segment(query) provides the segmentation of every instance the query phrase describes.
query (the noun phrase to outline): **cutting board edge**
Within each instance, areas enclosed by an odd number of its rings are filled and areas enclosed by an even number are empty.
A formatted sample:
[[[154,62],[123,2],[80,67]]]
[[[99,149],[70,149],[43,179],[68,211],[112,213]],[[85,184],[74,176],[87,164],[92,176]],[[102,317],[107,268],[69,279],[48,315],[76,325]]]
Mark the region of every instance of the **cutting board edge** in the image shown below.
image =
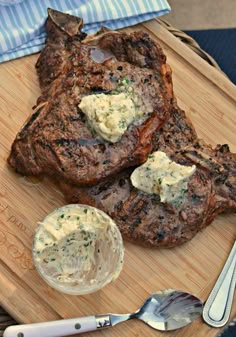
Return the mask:
[[[188,45],[175,36],[160,24],[157,19],[154,19],[141,24],[141,25],[159,40],[177,53],[180,58],[189,64],[204,77],[206,78],[216,86],[222,90],[226,96],[228,96],[235,103],[236,91],[236,87],[224,73],[220,70],[211,65],[190,48]]]

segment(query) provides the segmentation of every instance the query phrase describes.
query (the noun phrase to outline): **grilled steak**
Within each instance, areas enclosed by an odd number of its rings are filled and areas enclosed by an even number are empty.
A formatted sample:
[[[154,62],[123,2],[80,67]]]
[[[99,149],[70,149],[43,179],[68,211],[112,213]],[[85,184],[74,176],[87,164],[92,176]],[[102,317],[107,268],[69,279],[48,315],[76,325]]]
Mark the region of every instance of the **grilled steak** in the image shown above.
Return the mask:
[[[171,72],[161,48],[145,33],[137,32],[129,34],[110,31],[104,28],[91,37],[81,32],[82,20],[50,9],[47,24],[48,37],[46,47],[42,52],[36,65],[42,92],[34,111],[15,139],[8,161],[18,172],[27,175],[38,175],[42,174],[53,176],[59,184],[68,202],[88,204],[102,209],[116,221],[124,238],[142,245],[158,247],[173,247],[191,239],[197,232],[211,223],[216,215],[226,210],[236,210],[236,154],[231,154],[227,145],[218,146],[214,149],[199,140],[191,122],[177,105],[172,88]],[[127,92],[129,88],[141,99],[141,105],[147,114],[139,123],[131,124],[120,140],[114,144],[100,139],[88,124],[79,104],[84,96],[96,93],[111,94],[115,92]],[[161,202],[159,195],[146,193],[137,189],[131,184],[130,176],[135,167],[146,161],[149,154],[158,150],[163,151],[173,160],[180,164],[189,166],[195,164],[197,168],[194,174],[188,179],[188,188],[181,203],[173,203]],[[128,85],[123,85],[124,78]]]
[[[42,52],[36,65],[38,72],[42,94],[34,111],[16,137],[8,161],[11,166],[18,172],[25,175],[48,175],[78,185],[93,185],[118,172],[127,167],[137,165],[145,161],[152,148],[152,136],[163,124],[169,116],[169,107],[174,99],[172,91],[171,72],[166,62],[166,58],[161,49],[146,33],[138,32],[129,34],[110,31],[103,29],[94,36],[88,36],[81,32],[82,20],[50,9],[47,24],[48,37],[46,47]],[[110,143],[97,137],[88,125],[86,118],[78,106],[83,96],[99,93],[125,92],[131,88],[135,96],[140,98],[140,106],[147,112],[141,122],[131,124],[120,140],[115,143]],[[98,55],[103,55],[103,59],[98,60]]]
[[[218,146],[214,149],[198,140],[194,129],[184,112],[177,107],[173,107],[171,117],[161,130],[157,131],[153,138],[154,150],[160,150],[166,152],[172,159],[182,165],[196,165],[197,170],[189,179],[187,192],[184,203],[179,205],[173,205],[169,203],[161,203],[158,195],[145,193],[132,186],[130,178],[133,169],[126,169],[117,176],[110,178],[94,187],[86,188],[78,188],[64,183],[60,184],[68,202],[75,203],[79,202],[88,204],[102,209],[110,215],[117,223],[124,238],[142,245],[158,247],[171,247],[179,245],[191,239],[202,229],[211,223],[218,214],[226,210],[236,210],[236,154],[231,154],[227,145]]]

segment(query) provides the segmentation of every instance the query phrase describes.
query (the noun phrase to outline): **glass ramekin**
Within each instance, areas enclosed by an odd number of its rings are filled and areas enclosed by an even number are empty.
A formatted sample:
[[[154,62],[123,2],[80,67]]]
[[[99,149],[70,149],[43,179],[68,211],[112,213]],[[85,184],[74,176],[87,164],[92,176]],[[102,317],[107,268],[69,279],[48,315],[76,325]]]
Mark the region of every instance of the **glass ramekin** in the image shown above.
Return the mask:
[[[100,210],[90,206],[79,204],[70,204],[54,210],[41,221],[35,231],[32,250],[33,260],[37,270],[43,279],[52,287],[62,292],[73,295],[82,295],[91,293],[97,291],[118,277],[123,267],[124,249],[122,237],[120,231],[115,223],[107,214]]]

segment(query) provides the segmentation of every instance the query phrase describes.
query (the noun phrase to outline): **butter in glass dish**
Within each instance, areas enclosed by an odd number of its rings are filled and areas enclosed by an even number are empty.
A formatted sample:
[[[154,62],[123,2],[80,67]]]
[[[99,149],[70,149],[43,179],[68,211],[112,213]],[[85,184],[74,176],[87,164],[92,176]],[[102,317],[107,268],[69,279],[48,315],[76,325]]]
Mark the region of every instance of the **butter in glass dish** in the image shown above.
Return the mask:
[[[115,223],[107,214],[96,208],[85,205],[71,204],[57,209],[50,213],[40,222],[35,232],[33,244],[33,258],[36,268],[43,279],[52,287],[62,292],[75,295],[81,295],[95,292],[117,278],[122,270],[124,251],[122,238],[119,230]]]

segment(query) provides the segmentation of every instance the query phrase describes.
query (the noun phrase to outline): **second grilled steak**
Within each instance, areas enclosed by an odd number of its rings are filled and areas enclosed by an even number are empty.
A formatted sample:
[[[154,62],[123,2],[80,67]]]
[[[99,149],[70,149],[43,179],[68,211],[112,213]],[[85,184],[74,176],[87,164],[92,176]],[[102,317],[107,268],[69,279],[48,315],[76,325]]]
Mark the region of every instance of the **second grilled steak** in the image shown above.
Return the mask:
[[[163,128],[157,132],[153,138],[154,150],[164,151],[173,160],[182,165],[196,165],[196,172],[189,178],[188,187],[183,204],[177,205],[161,202],[158,194],[149,194],[136,189],[129,180],[133,169],[126,169],[116,177],[110,178],[94,187],[86,188],[79,188],[62,182],[60,186],[68,203],[84,203],[100,208],[110,215],[117,223],[124,238],[138,244],[153,247],[174,247],[192,239],[198,232],[211,223],[218,214],[227,210],[236,211],[236,154],[231,154],[227,145],[218,146],[214,149],[197,139],[196,133],[191,123],[180,108],[174,107],[170,118]]]

